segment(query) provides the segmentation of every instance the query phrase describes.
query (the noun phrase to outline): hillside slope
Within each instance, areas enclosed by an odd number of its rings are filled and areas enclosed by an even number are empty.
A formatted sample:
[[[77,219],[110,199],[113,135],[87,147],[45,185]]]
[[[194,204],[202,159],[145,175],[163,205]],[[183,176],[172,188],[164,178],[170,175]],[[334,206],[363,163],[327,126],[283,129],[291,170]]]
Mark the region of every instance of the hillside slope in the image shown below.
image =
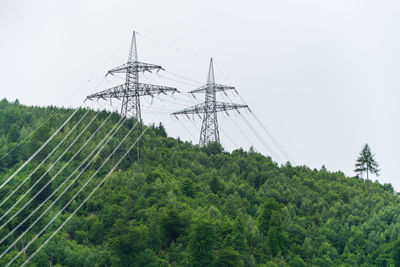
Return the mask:
[[[343,173],[311,169],[304,166],[279,166],[269,158],[252,151],[237,150],[227,154],[216,144],[202,148],[167,136],[162,125],[149,127],[142,141],[144,160],[139,166],[136,162],[137,150],[133,150],[86,204],[30,262],[31,266],[149,266],[364,266],[389,266],[398,260],[400,225],[400,203],[398,195],[389,184],[372,183],[370,198],[366,193],[366,181],[353,177],[345,177]],[[1,226],[55,175],[81,146],[83,151],[23,210],[0,229],[1,239],[9,233],[62,184],[120,119],[118,114],[88,112],[74,132],[73,127],[87,111],[81,109],[60,132],[25,168],[0,190],[0,201],[4,200],[40,163],[65,136],[65,141],[23,185],[12,197],[0,205],[0,216],[9,212],[0,222]],[[23,164],[71,114],[72,109],[29,107],[3,100],[0,104],[0,159],[0,180],[1,184]],[[135,122],[128,120],[65,194],[55,201],[59,191],[32,216],[0,244],[0,253],[6,250],[20,235],[25,234],[0,260],[1,267],[9,262],[57,213],[91,176]],[[112,158],[77,197],[54,222],[13,264],[20,265],[31,255],[74,210],[107,173],[137,135],[136,129]],[[45,172],[80,132],[84,132],[47,175]],[[85,147],[85,142],[99,127],[105,119],[104,125]],[[15,146],[43,123],[45,124],[18,147]],[[24,199],[20,197],[43,176],[43,178]],[[28,228],[47,207],[51,207],[32,228]],[[19,198],[19,204],[9,211]],[[67,181],[62,190],[71,182]]]

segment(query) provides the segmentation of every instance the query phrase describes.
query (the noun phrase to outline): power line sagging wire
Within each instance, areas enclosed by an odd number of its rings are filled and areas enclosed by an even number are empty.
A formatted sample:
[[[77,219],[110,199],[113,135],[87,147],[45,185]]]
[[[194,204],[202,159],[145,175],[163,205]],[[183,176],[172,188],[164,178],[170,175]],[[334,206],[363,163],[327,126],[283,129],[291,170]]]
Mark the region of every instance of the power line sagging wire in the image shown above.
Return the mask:
[[[87,111],[73,127],[63,138],[42,161],[42,162],[38,164],[34,170],[30,172],[30,173],[11,193],[7,195],[7,197],[3,199],[0,203],[0,207],[4,205],[10,197],[14,195],[33,175],[36,171],[40,169],[43,165],[57,150],[64,142],[74,131],[77,127],[83,120],[88,114],[91,110],[87,110]],[[37,180],[39,180],[45,176],[43,174],[42,177]],[[53,163],[54,164],[50,167],[53,168],[55,164]],[[47,173],[48,172],[44,173],[47,174]]]
[[[85,183],[74,195],[63,207],[50,221],[46,226],[42,228],[40,232],[36,234],[34,238],[28,242],[26,246],[5,266],[8,266],[14,262],[21,254],[25,252],[34,241],[50,226],[54,221],[75,199],[86,187],[97,174],[111,158],[117,151],[136,127],[140,123],[137,121],[127,133],[119,143],[109,155],[96,170]],[[147,131],[148,127],[146,126],[145,128],[139,136],[134,143],[128,150],[111,170],[109,173],[110,175],[131,150],[136,143],[140,140],[143,134]],[[90,194],[81,204],[69,218],[71,218],[84,203],[90,198],[92,194]],[[106,143],[97,154],[93,158],[89,164],[99,155],[100,151],[104,148]],[[67,221],[64,222],[59,229],[63,228],[62,227]],[[106,177],[108,178],[109,174],[101,181],[104,181]],[[102,183],[100,183],[97,188],[101,186]],[[5,254],[4,251],[0,258]],[[91,192],[94,193],[97,189]],[[15,245],[16,241],[12,244]],[[23,232],[26,233],[27,231]],[[52,233],[55,234],[56,232]]]
[[[267,135],[267,137],[271,140],[274,145],[278,150],[283,157],[288,161],[294,162],[293,161],[289,155],[277,141],[268,130],[265,125],[261,122],[253,111],[249,108],[250,115],[253,117]],[[241,95],[236,91],[235,91],[237,96],[239,97],[243,104],[247,104]],[[228,94],[224,96],[231,101],[231,99]]]
[[[198,86],[198,84],[196,84],[189,82],[185,82],[174,79],[160,74],[161,73],[157,73],[157,75],[160,79],[161,78],[177,83],[191,86],[197,87],[195,86]]]
[[[133,148],[140,140],[145,132],[147,131],[148,127],[146,127],[142,132],[138,138],[136,140],[129,148],[116,164],[113,167],[109,172],[101,181],[90,193],[83,201],[73,212],[52,234],[38,249],[31,254],[28,258],[21,266],[25,266],[46,244],[62,229],[65,225],[82,207],[103,184],[104,184],[105,180],[109,178],[109,177],[122,161],[129,153]],[[16,257],[22,253],[27,250],[25,249],[24,249],[19,252]],[[13,259],[11,263],[10,261],[7,265],[8,266],[15,260]]]
[[[285,158],[289,161],[295,163],[293,160],[286,151],[275,139],[265,126],[258,118],[254,113],[255,112],[250,111],[251,113],[251,114],[261,127],[264,131],[269,137],[274,144]]]
[[[239,131],[242,135],[247,141],[250,146],[250,147],[254,147],[254,145],[250,139],[248,137],[243,131],[241,127],[239,127],[239,125],[235,122],[236,121],[232,119],[231,116],[228,116],[234,125]]]
[[[68,190],[86,170],[94,160],[98,157],[100,153],[104,148],[110,141],[126,120],[125,118],[121,117],[121,118],[101,141],[96,147],[74,171],[51,195],[47,197],[45,201],[43,202],[28,216],[16,227],[0,240],[0,245],[14,232],[20,227],[38,210],[52,197],[59,188],[72,178],[72,177],[85,163],[93,154],[97,151],[97,152],[86,165],[73,180],[55,200],[47,207],[45,211],[41,213],[39,217],[17,238],[15,240],[0,256],[1,259],[29,230],[54,206],[54,205]],[[52,222],[57,218],[54,216]],[[58,218],[59,213],[56,215]]]
[[[52,182],[56,179],[61,172],[67,167],[91,140],[104,125],[108,121],[112,114],[111,112],[108,117],[103,121],[85,142],[83,145],[81,145],[75,154],[67,161],[49,181],[33,196],[15,213],[2,225],[0,226],[0,230],[2,229],[9,223],[27,206]],[[21,197],[0,217],[1,222],[7,214],[34,188],[51,169],[50,167],[38,180],[35,184],[30,187],[25,194]],[[63,157],[82,135],[88,129],[92,123],[97,117],[99,113],[96,114],[92,119],[79,134],[65,151],[60,156],[57,160],[58,161]],[[56,191],[59,189],[55,190]]]
[[[51,136],[40,146],[35,153],[16,170],[18,171],[16,171],[0,185],[0,189],[1,189],[23,169],[26,165],[30,163],[35,156],[40,153],[47,144],[60,132],[71,119],[78,111],[80,109],[75,109],[75,110]]]
[[[51,112],[42,124],[41,124],[33,131],[22,140],[15,146],[11,149],[5,154],[0,158],[0,161],[4,159],[5,158],[17,148],[26,141],[34,134],[43,126],[52,118],[55,116],[56,112],[55,110]]]
[[[165,70],[165,72],[177,77],[191,82],[196,84],[197,86],[201,86],[203,83],[200,81],[189,78],[186,77],[179,74],[177,74],[168,70]]]
[[[283,162],[280,158],[275,152],[264,140],[258,133],[250,123],[241,115],[239,116],[244,120],[246,124],[253,133],[259,140],[262,144],[271,154],[271,156],[275,157],[275,158],[279,163],[283,164]]]
[[[234,149],[237,149],[238,147],[234,141],[233,140],[228,133],[226,133],[222,127],[220,129],[221,131],[228,139],[233,146]]]
[[[189,134],[193,139],[195,142],[196,138],[188,128],[178,119],[177,120],[181,125]]]

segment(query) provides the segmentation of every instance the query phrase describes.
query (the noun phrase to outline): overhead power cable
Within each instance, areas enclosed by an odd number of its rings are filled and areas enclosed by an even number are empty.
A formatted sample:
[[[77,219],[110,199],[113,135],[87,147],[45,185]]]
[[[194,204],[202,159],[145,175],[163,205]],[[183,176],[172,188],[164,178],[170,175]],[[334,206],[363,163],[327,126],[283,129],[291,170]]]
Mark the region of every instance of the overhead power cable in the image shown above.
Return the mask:
[[[133,148],[140,140],[145,132],[147,131],[148,127],[146,127],[142,132],[138,138],[136,140],[129,148],[125,153],[109,172],[101,181],[83,201],[63,223],[54,231],[50,237],[46,239],[44,243],[34,252],[28,257],[28,259],[20,266],[25,266],[46,244],[62,229],[65,225],[82,207],[103,184],[104,184],[105,180],[109,178],[109,177],[112,173]],[[26,251],[26,247],[24,250],[20,251],[19,256],[22,252]],[[6,266],[8,266],[13,262],[11,262]],[[36,237],[36,239],[39,235],[39,233]],[[110,156],[108,159],[109,160]]]
[[[196,138],[188,128],[178,119],[177,120],[182,126],[189,134],[193,139],[195,142]]]
[[[122,116],[121,118],[108,133],[92,151],[81,163],[51,194],[22,221],[15,227],[5,236],[0,240],[1,245],[6,239],[23,225],[24,225],[26,221],[38,211],[42,206],[46,204],[49,199],[54,196],[57,191],[62,188],[62,186],[70,180],[74,175],[98,149],[108,139],[107,144],[111,139],[109,138],[115,135],[115,134],[123,124],[125,120]],[[44,216],[47,212],[67,191],[75,182],[86,169],[90,165],[90,161],[85,167],[72,181],[64,190],[36,220],[32,226]],[[90,140],[75,154],[75,156],[79,154],[83,148]],[[8,223],[14,218],[12,218],[3,224],[1,229]],[[116,130],[114,129],[119,128]]]
[[[238,147],[233,140],[229,135],[229,133],[228,135],[222,127],[220,129],[222,133],[226,136],[235,149],[239,148]]]
[[[15,146],[11,149],[4,155],[0,158],[0,162],[2,160],[15,150],[17,148],[34,134],[43,126],[52,118],[53,118],[56,113],[53,111],[48,115],[47,119],[33,131],[22,140]]]
[[[274,145],[278,150],[281,154],[283,156],[288,160],[291,161],[289,156],[285,151],[278,143],[275,139],[257,117],[254,112],[253,113],[249,107],[249,111],[250,113],[257,122],[262,128]],[[247,104],[238,92],[236,91],[237,96],[241,99],[242,103],[247,105]],[[232,101],[228,94],[227,96],[226,94],[227,100],[228,98],[231,102]],[[274,151],[275,155],[277,154]],[[246,119],[246,123],[248,123]],[[245,120],[244,117],[243,119]],[[255,130],[254,132],[256,132]],[[271,149],[272,151],[272,148]]]
[[[182,79],[195,83],[198,85],[202,85],[203,83],[200,81],[199,81],[189,78],[186,77],[175,73],[168,70],[165,70],[165,72],[175,76]]]
[[[239,131],[244,138],[245,136],[245,138],[251,147],[254,147],[254,144],[252,142],[248,137],[246,133],[244,133],[240,126],[235,122],[236,121],[232,119],[231,116],[228,116],[233,123],[234,125]]]
[[[116,152],[136,127],[139,122],[136,122],[133,126],[109,155],[96,170],[85,183],[74,195],[63,207],[41,230],[38,234],[36,234],[34,238],[30,240],[24,248],[16,255],[14,257],[6,266],[10,266],[21,254],[25,252],[36,239],[51,225],[54,221],[75,199],[86,187],[110,159]],[[140,139],[147,129],[147,126],[139,136],[134,143],[117,163],[111,170],[95,188],[88,196],[78,207],[67,219],[60,227],[62,228],[69,219],[74,215],[101,185],[104,180],[111,174],[120,163],[123,160],[133,147]],[[98,152],[94,158],[100,153]]]
[[[250,111],[251,114],[264,131],[274,144],[278,149],[283,156],[288,160],[293,162],[293,161],[289,155],[275,139],[272,135],[268,130],[264,124],[258,118],[255,113],[251,111],[251,108]],[[246,104],[246,103],[242,96],[236,92],[238,97],[241,99],[242,103]]]
[[[254,128],[247,120],[242,117],[244,116],[240,116],[250,129],[263,145],[271,154],[274,158],[282,164],[283,163],[281,159],[280,158],[270,146],[268,146],[263,139]]]
[[[50,142],[64,127],[71,119],[77,112],[80,109],[76,109],[64,122],[48,139],[45,143],[43,143],[41,147],[26,161],[8,178],[0,185],[0,189],[2,188],[22,170],[26,165],[30,163],[33,158]]]
[[[25,182],[29,180],[32,176],[57,150],[64,142],[74,131],[76,128],[88,114],[90,110],[88,110],[73,127],[53,149],[42,161],[40,164],[38,164],[34,170],[30,172],[30,173],[9,195],[0,202],[0,207],[6,203],[8,199],[12,196],[22,187]],[[54,167],[54,165],[51,166]]]
[[[79,149],[78,152],[73,155],[67,163],[63,165],[63,166],[39,191],[24,204],[22,208],[21,208],[8,220],[1,227],[0,225],[0,230],[12,220],[44,190],[65,168],[72,161],[94,136],[109,118],[111,117],[112,113],[109,114],[109,115],[96,130]],[[50,167],[25,193],[22,197],[18,197],[20,198],[0,217],[1,222],[7,214],[22,200],[23,200],[26,195],[30,193],[33,189],[44,177],[51,169],[53,167]],[[54,166],[69,150],[90,126],[97,117],[99,113],[96,114],[80,133],[78,135],[65,151],[63,152],[52,166]]]
[[[258,118],[253,111],[251,114],[254,118],[259,124],[275,145],[285,158],[290,161],[294,163],[294,162],[289,155],[282,147],[273,137],[268,130],[264,125]]]
[[[195,84],[193,83],[180,81],[166,76],[162,75],[158,73],[157,72],[157,76],[164,79],[169,80],[173,82],[182,84],[192,86],[198,86],[198,84]]]
[[[120,120],[113,128],[103,139],[92,152],[85,159],[78,168],[76,168],[74,172],[62,183],[62,185],[57,188],[57,190],[71,178],[85,163],[93,154],[97,150],[101,145],[101,147],[94,156],[73,180],[55,200],[48,206],[44,212],[42,212],[40,216],[17,238],[15,240],[0,256],[0,259],[28,232],[55,204],[68,190],[96,158],[108,143],[123,124],[126,119],[122,118]],[[21,226],[39,209],[53,196],[56,191],[55,191],[43,202],[27,217],[16,227],[0,240],[0,244],[4,242],[10,235],[10,234],[14,232]],[[115,131],[115,126],[117,128]],[[107,141],[104,143],[105,139]],[[57,216],[58,218],[59,212]]]

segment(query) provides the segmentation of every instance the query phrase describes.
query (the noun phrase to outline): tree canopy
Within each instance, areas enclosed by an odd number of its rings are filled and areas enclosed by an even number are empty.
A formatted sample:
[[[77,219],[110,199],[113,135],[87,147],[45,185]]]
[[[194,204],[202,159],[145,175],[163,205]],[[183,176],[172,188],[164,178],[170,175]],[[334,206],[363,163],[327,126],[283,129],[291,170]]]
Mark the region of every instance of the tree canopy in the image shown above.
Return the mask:
[[[341,172],[330,172],[324,167],[320,170],[288,164],[280,166],[269,157],[239,148],[231,153],[226,152],[216,143],[204,148],[168,137],[163,125],[152,125],[142,139],[144,162],[139,165],[134,161],[138,151],[134,149],[116,170],[82,208],[31,261],[32,266],[297,266],[399,266],[400,214],[400,198],[390,184],[371,183],[371,192],[369,199],[365,193],[366,181],[358,177],[347,177]],[[49,107],[29,107],[4,100],[0,102],[0,159],[0,177],[9,177],[62,123],[73,112],[68,109]],[[16,206],[21,207],[62,168],[110,114],[106,112],[99,112],[93,122],[53,169],[44,175],[45,172],[97,113],[92,110],[66,141],[15,195],[0,208],[0,214],[4,214],[41,175],[44,179]],[[59,200],[55,201],[61,190],[39,210],[38,215],[54,202],[52,207],[0,261],[0,266],[4,266],[47,223],[90,177],[134,123],[130,120],[122,125],[120,132],[104,148],[87,169],[71,186]],[[92,140],[37,198],[0,231],[0,238],[4,237],[65,181],[120,119],[119,114],[111,114],[110,118]],[[15,263],[19,265],[55,231],[100,181],[126,149],[124,144],[87,187]],[[48,145],[44,151],[38,155],[41,159],[62,140],[85,111],[80,109],[77,114]],[[33,161],[0,191],[0,201],[37,166],[39,161]],[[38,217],[37,213],[0,245],[1,253]],[[378,165],[370,161],[372,153],[366,150],[357,168],[361,171],[366,166],[369,173]],[[136,132],[127,138],[126,144],[131,144],[137,136]],[[2,224],[16,212],[16,207],[0,222]]]
[[[368,144],[365,144],[358,158],[357,159],[355,166],[356,167],[355,172],[360,175],[365,172],[366,172],[367,177],[368,195],[368,197],[370,193],[369,188],[369,173],[379,175],[379,171],[380,172],[378,163],[376,162]]]

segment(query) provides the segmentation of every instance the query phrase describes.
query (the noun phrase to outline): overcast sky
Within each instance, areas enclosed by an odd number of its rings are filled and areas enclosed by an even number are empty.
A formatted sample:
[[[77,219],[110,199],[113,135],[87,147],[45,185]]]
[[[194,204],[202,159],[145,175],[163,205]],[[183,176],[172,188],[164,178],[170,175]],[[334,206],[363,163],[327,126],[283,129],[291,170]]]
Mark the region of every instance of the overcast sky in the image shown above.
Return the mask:
[[[132,31],[137,31],[139,61],[162,65],[168,71],[155,77],[149,74],[140,78],[145,82],[174,86],[184,93],[206,82],[209,57],[214,57],[216,82],[235,86],[240,94],[296,164],[305,164],[314,169],[324,165],[331,171],[340,170],[352,176],[355,160],[364,143],[369,143],[382,169],[382,175],[377,179],[382,183],[391,183],[400,192],[400,177],[397,173],[400,129],[398,121],[400,110],[399,100],[400,42],[400,1],[339,0],[325,1],[288,0],[232,1],[180,1],[176,0],[162,1],[33,1],[1,0],[0,5],[0,96],[12,100],[18,98],[23,104],[44,106],[51,105],[78,107],[87,95],[122,82],[123,77],[103,77],[108,69],[126,62]],[[144,118],[147,123],[162,121],[171,135],[198,142],[200,120],[190,121],[186,117],[177,122],[166,113],[190,105],[194,100],[183,94],[173,98],[165,96],[155,100],[143,99]],[[228,151],[239,146],[246,148],[253,144],[262,154],[270,154],[242,119],[247,119],[269,146],[273,145],[249,114],[242,112],[243,117],[233,114],[229,117],[220,113],[221,141]],[[241,99],[229,92],[229,99],[223,95],[218,95],[220,101],[241,103]],[[92,107],[106,107],[117,108],[118,103],[92,103]],[[175,106],[168,106],[169,101],[176,102]],[[247,135],[241,134],[233,122]]]

